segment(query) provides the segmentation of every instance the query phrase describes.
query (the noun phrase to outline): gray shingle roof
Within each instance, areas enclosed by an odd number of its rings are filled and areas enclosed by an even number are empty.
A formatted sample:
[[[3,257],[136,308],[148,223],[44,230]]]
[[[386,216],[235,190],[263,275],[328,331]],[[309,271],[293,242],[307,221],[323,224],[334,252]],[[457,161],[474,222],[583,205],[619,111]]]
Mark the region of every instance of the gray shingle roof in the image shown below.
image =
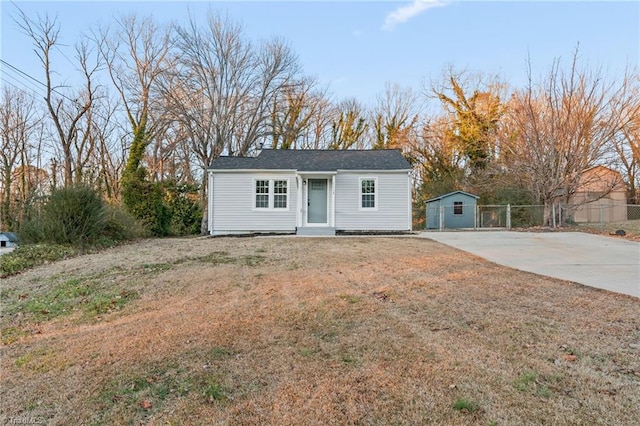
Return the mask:
[[[215,160],[209,168],[213,170],[294,170],[311,172],[316,171],[361,170],[409,170],[411,167],[399,150],[277,150],[265,149],[256,157],[234,157],[222,156]]]

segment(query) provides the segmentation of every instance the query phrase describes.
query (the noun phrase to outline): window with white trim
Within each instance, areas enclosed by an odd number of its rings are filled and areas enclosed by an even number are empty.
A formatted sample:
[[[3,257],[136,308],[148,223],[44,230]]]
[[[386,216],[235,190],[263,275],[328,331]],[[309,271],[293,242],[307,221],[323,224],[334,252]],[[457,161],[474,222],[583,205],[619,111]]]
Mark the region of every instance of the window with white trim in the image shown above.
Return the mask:
[[[273,183],[274,192],[273,199],[273,208],[280,208],[287,209],[287,180],[274,180]]]
[[[453,205],[454,211],[453,210],[454,215],[463,215],[463,202],[459,201],[454,201]]]
[[[255,182],[255,200],[254,207],[257,209],[288,209],[288,180],[257,179]]]
[[[375,178],[360,178],[360,209],[375,209],[377,205],[376,201],[376,183],[377,183]]]
[[[269,208],[269,180],[255,180],[255,208]]]

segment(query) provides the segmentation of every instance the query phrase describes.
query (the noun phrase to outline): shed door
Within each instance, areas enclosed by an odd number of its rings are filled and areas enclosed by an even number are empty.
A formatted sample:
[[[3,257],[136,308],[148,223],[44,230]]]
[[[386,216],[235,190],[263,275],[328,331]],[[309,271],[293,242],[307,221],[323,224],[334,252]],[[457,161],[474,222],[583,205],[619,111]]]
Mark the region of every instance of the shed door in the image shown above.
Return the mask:
[[[327,224],[327,179],[308,179],[308,214],[307,223]]]
[[[427,203],[426,220],[426,229],[438,229],[440,226],[440,201],[435,201],[428,204]]]

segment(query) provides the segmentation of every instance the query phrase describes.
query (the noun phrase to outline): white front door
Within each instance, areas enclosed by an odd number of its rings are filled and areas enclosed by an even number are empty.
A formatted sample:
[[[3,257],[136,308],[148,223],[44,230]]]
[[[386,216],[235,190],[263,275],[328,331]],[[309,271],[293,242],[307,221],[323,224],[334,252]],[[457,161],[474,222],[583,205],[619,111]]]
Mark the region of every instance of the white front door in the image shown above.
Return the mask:
[[[308,179],[307,219],[307,223],[314,224],[327,224],[327,179]]]

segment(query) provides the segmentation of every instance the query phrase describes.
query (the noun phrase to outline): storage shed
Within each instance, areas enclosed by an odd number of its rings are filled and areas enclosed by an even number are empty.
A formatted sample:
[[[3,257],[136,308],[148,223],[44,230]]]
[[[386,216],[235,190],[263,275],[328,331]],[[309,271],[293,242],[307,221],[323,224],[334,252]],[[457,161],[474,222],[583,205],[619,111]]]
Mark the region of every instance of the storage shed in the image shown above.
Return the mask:
[[[11,232],[0,232],[0,248],[6,248],[17,247],[18,239],[18,238],[15,233]]]
[[[474,228],[476,224],[477,201],[479,196],[462,191],[455,191],[427,200],[426,203],[426,229],[439,229]]]

